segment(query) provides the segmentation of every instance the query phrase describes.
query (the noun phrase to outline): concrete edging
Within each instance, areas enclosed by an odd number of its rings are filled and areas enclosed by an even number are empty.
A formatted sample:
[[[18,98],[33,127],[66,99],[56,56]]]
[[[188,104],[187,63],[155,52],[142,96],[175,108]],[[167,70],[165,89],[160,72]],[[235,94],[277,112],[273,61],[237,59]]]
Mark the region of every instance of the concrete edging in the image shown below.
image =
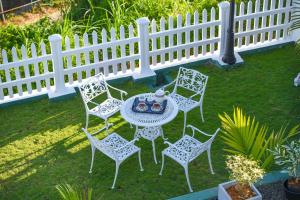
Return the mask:
[[[176,197],[170,199],[173,200],[202,200],[216,198],[218,195],[218,187],[213,187],[215,188],[211,188],[197,192],[192,193]],[[262,180],[257,183],[256,185],[263,185],[276,182],[278,181],[287,179],[289,177],[287,172],[285,171],[272,171],[274,172],[267,173]]]

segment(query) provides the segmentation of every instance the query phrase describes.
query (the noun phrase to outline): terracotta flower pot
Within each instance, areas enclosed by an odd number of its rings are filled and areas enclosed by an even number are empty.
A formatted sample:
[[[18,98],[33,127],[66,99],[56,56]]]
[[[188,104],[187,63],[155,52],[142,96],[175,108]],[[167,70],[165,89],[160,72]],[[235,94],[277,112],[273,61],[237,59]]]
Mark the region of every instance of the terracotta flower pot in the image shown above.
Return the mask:
[[[236,184],[236,181],[230,181],[228,182],[224,182],[226,183],[219,184],[218,189],[218,200],[230,200],[232,199],[228,193],[227,193],[226,189]],[[262,200],[262,196],[259,191],[258,191],[254,185],[251,185],[251,188],[256,195],[256,196],[250,198],[247,200]]]
[[[286,196],[287,199],[290,200],[300,200],[300,192],[299,188],[296,192],[296,190],[292,190],[288,185],[288,183],[289,179],[287,179],[284,183],[284,188]]]

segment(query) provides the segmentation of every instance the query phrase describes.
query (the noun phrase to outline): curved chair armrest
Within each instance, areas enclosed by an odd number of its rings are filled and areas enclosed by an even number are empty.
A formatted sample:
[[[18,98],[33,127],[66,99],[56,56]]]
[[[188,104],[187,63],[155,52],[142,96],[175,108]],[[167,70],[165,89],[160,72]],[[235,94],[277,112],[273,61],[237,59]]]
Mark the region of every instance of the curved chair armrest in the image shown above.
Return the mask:
[[[210,137],[214,136],[209,134],[208,134],[191,125],[187,125],[187,128],[191,128],[193,132],[192,138],[193,136],[194,138],[195,131],[200,133],[206,136]]]
[[[88,102],[93,104],[97,106],[101,105],[95,102],[90,100],[89,102],[88,100]]]
[[[204,89],[201,90],[201,91],[194,94],[187,98],[191,99],[199,95],[200,95],[200,100],[202,95],[203,97],[203,93]]]
[[[125,96],[129,94],[125,91],[114,87],[108,84],[107,85],[108,87],[119,92],[120,92],[121,96],[121,100],[123,101],[123,95],[125,95]]]
[[[173,80],[173,81],[161,87],[160,89],[165,90],[165,88],[166,88],[176,83],[176,80]]]
[[[183,152],[189,155],[191,153],[184,150],[180,149],[173,144],[167,141],[164,141],[164,144],[168,144],[169,146],[174,148],[178,150],[179,151]]]
[[[118,148],[113,151],[118,151],[130,145],[132,145],[137,141],[140,139],[136,138],[132,140],[121,147]]]

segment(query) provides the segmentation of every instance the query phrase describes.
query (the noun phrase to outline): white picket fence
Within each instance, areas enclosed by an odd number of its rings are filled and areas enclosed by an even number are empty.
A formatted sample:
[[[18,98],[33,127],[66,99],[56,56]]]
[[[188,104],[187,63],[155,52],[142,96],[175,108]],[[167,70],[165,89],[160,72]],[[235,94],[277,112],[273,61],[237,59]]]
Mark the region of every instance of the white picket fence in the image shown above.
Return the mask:
[[[90,36],[86,33],[80,38],[77,34],[72,38],[62,38],[58,33],[49,37],[50,48],[43,43],[37,48],[35,44],[31,44],[31,48],[28,52],[23,45],[21,49],[21,55],[18,55],[16,47],[11,50],[12,59],[8,60],[7,51],[2,49],[2,58],[3,62],[0,66],[0,104],[45,94],[52,98],[74,92],[73,88],[85,79],[97,73],[102,72],[108,80],[131,76],[135,79],[156,75],[153,71],[200,60],[211,59],[219,61],[225,51],[227,30],[229,17],[229,2],[222,2],[217,9],[211,8],[209,17],[206,9],[200,15],[197,11],[193,15],[187,14],[184,19],[180,14],[176,19],[169,17],[166,21],[163,17],[158,23],[154,20],[150,21],[146,18],[137,19],[137,29],[132,24],[127,28],[121,26],[118,35],[113,28],[109,33],[103,28],[100,36],[94,31]],[[250,1],[247,6],[243,3],[236,7],[235,28],[235,51],[239,52],[289,42],[294,40],[288,30],[290,26],[291,0],[257,0],[254,4]],[[52,51],[46,53],[46,48]]]

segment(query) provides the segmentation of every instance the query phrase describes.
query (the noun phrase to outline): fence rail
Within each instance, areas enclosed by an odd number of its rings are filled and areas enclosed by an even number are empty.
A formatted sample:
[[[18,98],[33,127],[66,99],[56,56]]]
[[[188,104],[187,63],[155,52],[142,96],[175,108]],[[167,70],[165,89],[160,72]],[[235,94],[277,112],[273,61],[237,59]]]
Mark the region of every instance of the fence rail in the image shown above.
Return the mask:
[[[99,35],[94,31],[90,36],[86,33],[81,36],[75,35],[71,38],[62,38],[58,33],[49,37],[50,47],[46,48],[45,44],[41,43],[38,47],[33,43],[29,51],[23,45],[19,51],[14,46],[10,51],[2,50],[2,65],[0,62],[0,104],[43,94],[48,94],[50,98],[67,94],[74,87],[87,78],[101,71],[107,79],[113,79],[131,76],[135,79],[154,75],[153,71],[190,62],[207,59],[213,59],[219,61],[225,51],[229,14],[229,2],[223,2],[219,4],[218,9],[212,8],[209,13],[205,9],[200,13],[187,14],[183,18],[180,14],[176,18],[170,17],[168,19],[162,18],[157,23],[154,19],[150,22],[147,18],[138,18],[136,28],[132,25],[126,28],[121,26],[118,33],[113,28],[109,32],[103,29]],[[246,6],[243,2],[237,6],[235,20],[235,51],[239,52],[291,41],[295,39],[289,32],[292,5],[290,0],[264,0],[262,2],[258,0],[254,2],[249,1]],[[48,54],[46,49],[52,50]],[[216,9],[219,12],[217,16]]]

